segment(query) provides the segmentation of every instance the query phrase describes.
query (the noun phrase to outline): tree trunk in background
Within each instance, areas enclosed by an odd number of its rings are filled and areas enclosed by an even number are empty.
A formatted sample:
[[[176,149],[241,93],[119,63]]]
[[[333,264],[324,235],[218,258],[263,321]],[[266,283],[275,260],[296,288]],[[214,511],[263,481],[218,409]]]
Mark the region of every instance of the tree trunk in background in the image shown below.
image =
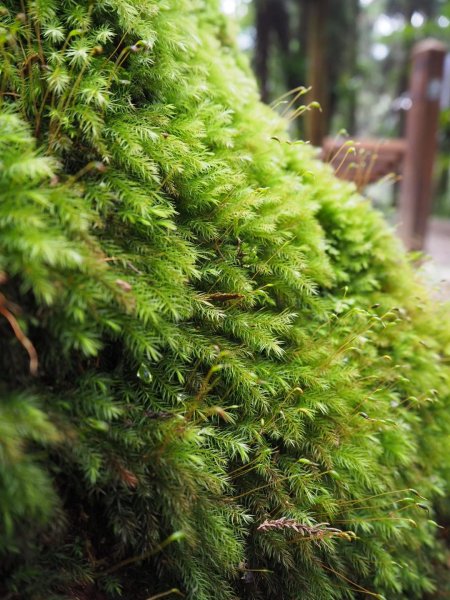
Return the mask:
[[[330,0],[327,27],[327,76],[329,96],[326,119],[327,123],[326,132],[330,133],[333,117],[338,114],[339,128],[344,128],[354,135],[356,127],[356,99],[357,93],[354,80],[358,70],[358,48],[360,4],[359,0],[348,0],[344,2],[340,0]]]
[[[269,7],[269,16],[275,33],[277,37],[280,50],[283,56],[284,61],[288,60],[290,49],[290,35],[289,16],[285,0],[270,0]]]
[[[289,59],[290,33],[289,18],[289,14],[284,0],[256,0],[255,4],[256,22],[256,38],[255,71],[259,81],[262,100],[269,103],[270,97],[270,83],[269,62],[273,47],[273,42],[276,40],[281,54],[283,63],[287,63]],[[287,78],[287,73],[282,74]]]
[[[307,100],[316,100],[321,104],[323,112],[315,109],[295,123],[299,135],[319,144],[325,134],[330,131],[332,117],[338,110],[341,116],[339,126],[353,132],[355,125],[356,92],[352,85],[357,68],[357,23],[360,10],[359,0],[302,0],[253,0],[256,30],[256,43],[254,59],[255,70],[259,81],[262,100],[268,102],[285,92],[302,85],[311,85],[314,89]]]
[[[346,105],[342,108],[345,115],[345,127],[350,135],[356,135],[357,92],[355,88],[354,80],[358,71],[358,54],[359,32],[358,26],[361,7],[360,0],[350,0],[351,7],[350,7],[348,36],[349,36],[346,46],[346,62],[345,73],[347,80],[347,94]],[[330,111],[330,115],[334,114],[334,106]],[[336,107],[339,108],[339,106],[336,102]]]
[[[271,27],[268,8],[268,4],[269,0],[256,0],[255,5],[256,45],[255,51],[254,66],[257,77],[259,81],[261,97],[264,102],[268,102],[269,98],[268,65],[270,38],[270,31]]]
[[[308,61],[307,84],[312,87],[311,98],[320,103],[322,111],[313,109],[307,113],[307,120],[306,124],[307,138],[314,146],[320,146],[327,132],[329,108],[328,70],[327,57],[327,29],[329,6],[329,0],[307,0],[308,42]]]

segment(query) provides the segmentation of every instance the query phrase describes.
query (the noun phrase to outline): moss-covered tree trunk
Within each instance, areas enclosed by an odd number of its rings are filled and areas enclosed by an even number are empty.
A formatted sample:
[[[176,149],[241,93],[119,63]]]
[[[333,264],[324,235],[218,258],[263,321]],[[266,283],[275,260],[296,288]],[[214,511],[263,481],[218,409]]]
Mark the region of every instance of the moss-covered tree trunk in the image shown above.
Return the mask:
[[[449,448],[449,332],[440,307],[426,297],[382,218],[348,186],[336,181],[328,167],[316,162],[308,146],[288,140],[283,119],[259,102],[256,87],[214,2],[198,0],[7,1],[1,7],[0,206],[0,596],[3,600],[156,598],[184,596],[193,600],[269,599],[418,598],[433,588],[433,568],[444,556],[437,537],[433,500],[447,491]]]

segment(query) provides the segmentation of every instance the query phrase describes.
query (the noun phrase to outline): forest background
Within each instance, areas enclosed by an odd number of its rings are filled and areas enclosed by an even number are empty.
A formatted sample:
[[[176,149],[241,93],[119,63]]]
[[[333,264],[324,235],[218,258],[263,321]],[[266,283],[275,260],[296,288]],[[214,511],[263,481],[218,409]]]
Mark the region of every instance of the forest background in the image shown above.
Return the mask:
[[[403,136],[406,111],[410,106],[408,95],[408,82],[411,51],[415,43],[427,37],[439,39],[450,47],[450,0],[222,0],[223,11],[236,17],[239,45],[249,54],[258,79],[263,100],[273,102],[287,91],[310,83],[310,70],[314,60],[314,45],[311,41],[312,19],[320,14],[321,42],[325,56],[326,74],[322,105],[325,134],[334,135],[345,132],[350,136],[391,138]],[[435,172],[434,214],[450,219],[450,109],[448,100],[442,107],[438,159]],[[373,195],[388,212],[395,200],[395,190],[392,186],[372,191]],[[307,139],[304,119],[297,119],[294,134]],[[450,78],[445,81],[448,88],[446,96],[450,99]],[[309,101],[314,100],[314,89],[308,96]],[[448,70],[450,76],[450,61],[448,57]]]

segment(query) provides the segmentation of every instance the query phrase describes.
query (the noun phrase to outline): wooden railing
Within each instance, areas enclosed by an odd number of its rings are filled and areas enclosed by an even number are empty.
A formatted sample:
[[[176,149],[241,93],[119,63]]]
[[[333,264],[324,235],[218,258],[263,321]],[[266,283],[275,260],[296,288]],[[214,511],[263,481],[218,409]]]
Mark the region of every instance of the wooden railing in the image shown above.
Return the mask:
[[[415,250],[423,250],[427,226],[431,211],[433,184],[433,167],[436,156],[440,101],[443,83],[443,70],[446,48],[443,44],[435,40],[425,40],[415,46],[412,56],[412,64],[409,95],[411,100],[411,107],[407,115],[405,137],[401,139],[379,140],[355,140],[351,142],[340,139],[325,138],[322,147],[322,159],[333,166],[338,177],[355,182],[360,191],[368,184],[376,182],[384,177],[390,176],[401,181],[398,208],[398,231],[408,249]]]
[[[338,177],[355,183],[359,190],[363,190],[366,185],[377,182],[386,177],[397,179],[401,177],[402,167],[406,152],[406,141],[402,139],[379,140],[375,139],[361,139],[352,141],[337,137],[324,139],[321,158],[332,165]]]

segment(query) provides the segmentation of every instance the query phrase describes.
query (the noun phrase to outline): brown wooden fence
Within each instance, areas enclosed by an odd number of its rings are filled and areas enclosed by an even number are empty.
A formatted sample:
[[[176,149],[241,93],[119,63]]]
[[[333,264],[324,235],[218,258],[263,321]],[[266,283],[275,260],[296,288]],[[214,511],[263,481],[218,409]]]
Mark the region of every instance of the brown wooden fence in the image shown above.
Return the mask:
[[[322,159],[333,166],[338,177],[355,182],[360,189],[385,177],[401,180],[398,210],[398,231],[408,249],[422,251],[426,234],[427,224],[431,211],[433,185],[432,180],[434,163],[436,159],[438,127],[444,63],[446,46],[435,40],[426,40],[416,45],[413,51],[409,96],[411,100],[411,107],[407,114],[405,138],[388,140],[366,139],[350,141],[339,139],[325,138],[322,147]]]

